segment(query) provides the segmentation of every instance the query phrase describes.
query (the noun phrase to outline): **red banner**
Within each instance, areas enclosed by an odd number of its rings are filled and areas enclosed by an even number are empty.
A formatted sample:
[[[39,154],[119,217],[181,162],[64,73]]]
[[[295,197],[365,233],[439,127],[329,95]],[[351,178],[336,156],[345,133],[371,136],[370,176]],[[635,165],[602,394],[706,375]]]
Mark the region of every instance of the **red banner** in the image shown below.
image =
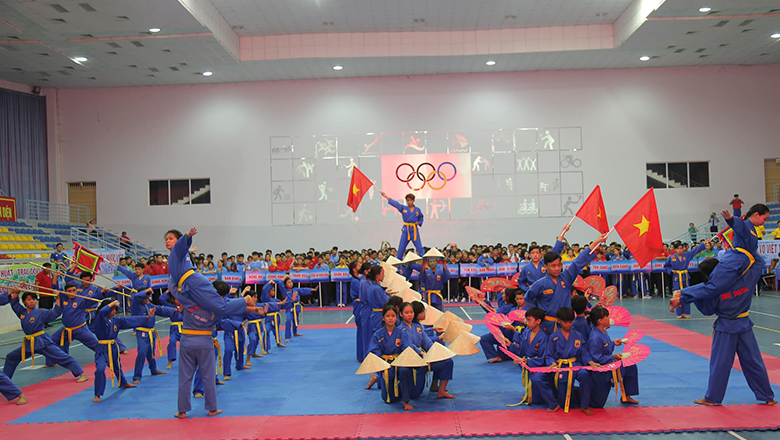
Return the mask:
[[[16,202],[15,198],[7,197],[0,197],[0,221],[7,221],[14,222],[17,220],[16,207]]]

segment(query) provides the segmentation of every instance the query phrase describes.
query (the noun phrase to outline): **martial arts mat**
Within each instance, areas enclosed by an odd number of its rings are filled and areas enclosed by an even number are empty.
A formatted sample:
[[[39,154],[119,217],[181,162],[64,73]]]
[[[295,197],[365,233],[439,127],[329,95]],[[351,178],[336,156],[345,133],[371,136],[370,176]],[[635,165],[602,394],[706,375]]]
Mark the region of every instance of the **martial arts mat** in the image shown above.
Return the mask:
[[[24,389],[30,403],[24,406],[4,405],[0,415],[2,437],[21,436],[34,432],[37,437],[87,435],[91,437],[165,439],[180,437],[194,439],[270,438],[400,438],[484,436],[567,433],[630,433],[711,430],[759,430],[780,428],[780,406],[757,405],[739,369],[733,369],[723,407],[701,407],[691,403],[706,392],[710,338],[688,330],[634,315],[631,327],[647,332],[641,343],[651,346],[652,354],[639,364],[640,406],[628,406],[616,403],[613,389],[605,409],[596,409],[590,418],[577,409],[549,414],[539,406],[506,407],[522,399],[521,368],[509,362],[488,365],[483,354],[455,358],[454,378],[448,388],[457,399],[440,400],[428,391],[412,403],[416,409],[404,413],[401,403],[385,404],[378,390],[364,390],[368,377],[353,375],[359,364],[355,360],[354,327],[343,325],[302,326],[303,337],[293,339],[286,348],[273,347],[270,354],[253,360],[253,369],[233,372],[231,381],[218,388],[219,407],[225,413],[213,418],[206,417],[202,399],[193,399],[193,410],[186,421],[171,418],[176,411],[177,385],[176,363],[168,375],[151,377],[146,367],[141,384],[136,389],[120,390],[108,388],[102,403],[92,403],[94,365],[84,369],[91,378],[86,384],[76,384],[68,373]],[[766,357],[772,383],[780,384],[780,359]],[[627,329],[612,327],[610,337],[621,337]],[[135,359],[135,353],[122,357],[125,367],[130,367]],[[474,334],[487,333],[485,325],[475,325]],[[158,364],[162,368],[168,361],[163,357]],[[774,385],[775,392],[780,396],[780,387]]]

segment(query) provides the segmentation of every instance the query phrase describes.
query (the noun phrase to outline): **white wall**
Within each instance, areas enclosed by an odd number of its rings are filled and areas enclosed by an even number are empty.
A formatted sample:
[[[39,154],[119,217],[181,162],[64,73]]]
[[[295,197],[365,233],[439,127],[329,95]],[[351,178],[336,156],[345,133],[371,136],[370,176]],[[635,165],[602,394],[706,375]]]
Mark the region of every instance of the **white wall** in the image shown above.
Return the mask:
[[[546,126],[582,126],[586,192],[600,183],[612,224],[646,191],[645,162],[710,161],[710,188],[656,191],[665,238],[683,232],[689,222],[704,223],[711,211],[725,208],[735,192],[750,204],[763,200],[763,158],[777,156],[780,127],[777,123],[780,66],[720,67],[538,72],[221,84],[200,86],[59,90],[60,170],[51,169],[51,177],[65,194],[68,181],[97,181],[99,223],[115,230],[127,230],[132,238],[162,247],[162,233],[172,226],[183,229],[196,224],[202,232],[195,242],[205,252],[338,246],[342,248],[378,246],[381,240],[397,243],[399,223],[323,226],[271,227],[268,137],[298,134],[335,134],[388,131],[476,129]],[[428,222],[422,230],[424,243],[435,245],[539,240],[549,243],[566,220],[513,220]],[[212,205],[169,207],[148,207],[148,179],[211,177]],[[568,238],[585,242],[595,237],[595,231],[578,221]]]

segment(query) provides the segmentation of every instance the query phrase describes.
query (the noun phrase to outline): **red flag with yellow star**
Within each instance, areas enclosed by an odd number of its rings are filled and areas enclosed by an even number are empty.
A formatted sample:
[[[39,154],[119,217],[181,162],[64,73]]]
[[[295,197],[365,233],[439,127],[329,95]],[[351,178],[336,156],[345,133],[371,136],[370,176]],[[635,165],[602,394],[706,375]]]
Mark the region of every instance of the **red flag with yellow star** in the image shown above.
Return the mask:
[[[652,187],[615,225],[615,229],[623,240],[640,266],[644,266],[655,257],[663,253],[663,244],[656,202]]]
[[[579,209],[575,215],[594,228],[603,234],[609,231],[609,228],[600,187],[597,185]]]
[[[347,203],[348,206],[352,208],[355,213],[364,196],[368,190],[373,184],[357,167],[353,167],[353,171],[352,175]]]

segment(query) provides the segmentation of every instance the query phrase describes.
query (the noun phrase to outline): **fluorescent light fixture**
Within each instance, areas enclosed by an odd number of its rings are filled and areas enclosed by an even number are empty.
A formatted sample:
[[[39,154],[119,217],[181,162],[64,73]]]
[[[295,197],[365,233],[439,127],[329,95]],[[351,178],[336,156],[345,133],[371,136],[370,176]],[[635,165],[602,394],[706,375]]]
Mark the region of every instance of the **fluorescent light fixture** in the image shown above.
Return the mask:
[[[73,58],[75,59],[73,60],[80,62],[85,62],[89,59],[83,56],[78,56]]]
[[[780,39],[780,33],[773,33],[773,34],[769,36],[774,39]]]
[[[486,62],[486,65],[489,66],[494,66],[496,63],[496,61],[490,60]]]
[[[343,66],[339,65],[332,66],[333,70],[339,71],[343,69]]]
[[[640,61],[647,61],[651,59],[651,57],[649,56],[642,56],[638,59],[640,59]]]
[[[713,9],[710,7],[700,7],[699,10],[699,12],[703,13],[707,13],[711,11]]]
[[[150,28],[149,31],[151,33],[157,33],[161,31],[161,29],[159,28]]]
[[[213,72],[209,71],[205,71],[201,73],[203,74],[201,75],[208,77],[208,76],[212,76],[213,74]]]

